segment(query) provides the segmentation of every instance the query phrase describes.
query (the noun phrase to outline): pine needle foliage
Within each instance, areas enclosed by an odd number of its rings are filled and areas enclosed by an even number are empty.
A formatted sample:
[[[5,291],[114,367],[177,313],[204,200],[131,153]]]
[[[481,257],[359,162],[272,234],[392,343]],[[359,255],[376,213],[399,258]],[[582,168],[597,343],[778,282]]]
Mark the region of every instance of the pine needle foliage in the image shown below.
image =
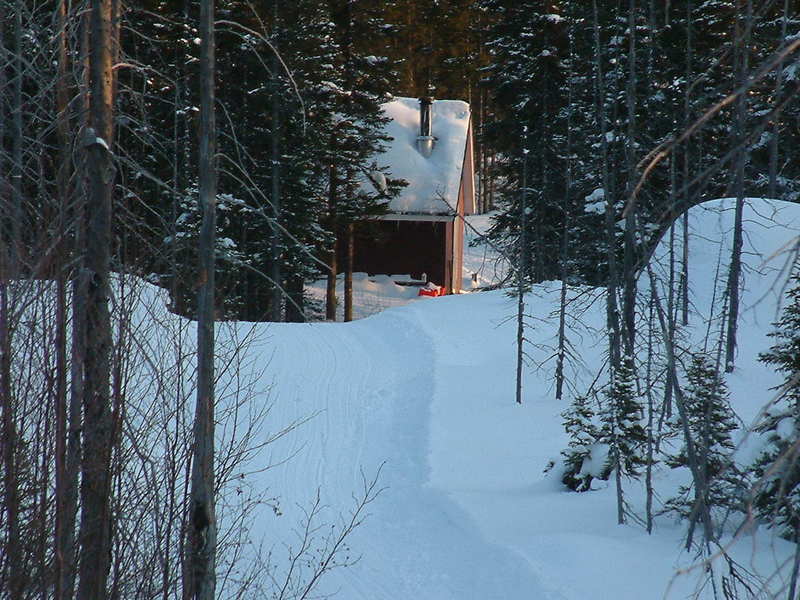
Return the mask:
[[[786,538],[796,542],[800,539],[800,464],[798,460],[798,447],[800,443],[800,275],[796,270],[792,278],[793,286],[788,295],[789,301],[773,332],[769,334],[775,341],[773,346],[759,357],[762,362],[772,366],[784,376],[784,381],[777,387],[778,397],[756,429],[766,435],[766,444],[754,464],[753,473],[757,481],[754,491],[753,503],[759,516]]]
[[[607,468],[609,472],[619,469],[621,475],[637,479],[641,468],[646,462],[643,456],[643,450],[647,441],[647,435],[642,425],[643,405],[637,393],[633,359],[628,356],[622,360],[606,393],[607,402],[601,418],[602,424],[599,438],[608,445],[609,449]]]
[[[586,461],[590,459],[599,437],[599,430],[594,421],[595,413],[586,395],[577,395],[573,401],[569,410],[562,412],[563,424],[566,432],[569,437],[568,448],[562,451],[564,470],[562,476],[562,483],[571,490],[579,492],[591,490],[591,483],[595,476],[589,468],[584,468]]]
[[[691,363],[686,373],[687,383],[685,395],[686,418],[705,485],[703,504],[709,507],[734,509],[741,508],[745,485],[742,471],[733,463],[732,454],[736,448],[731,435],[738,427],[729,400],[729,392],[725,382],[709,356],[702,353],[693,353]],[[665,510],[688,518],[698,501],[698,491],[694,489],[694,498],[691,498],[693,486],[680,486],[678,495],[665,502]],[[667,464],[674,468],[689,467],[689,458],[685,441],[679,452],[666,460]]]

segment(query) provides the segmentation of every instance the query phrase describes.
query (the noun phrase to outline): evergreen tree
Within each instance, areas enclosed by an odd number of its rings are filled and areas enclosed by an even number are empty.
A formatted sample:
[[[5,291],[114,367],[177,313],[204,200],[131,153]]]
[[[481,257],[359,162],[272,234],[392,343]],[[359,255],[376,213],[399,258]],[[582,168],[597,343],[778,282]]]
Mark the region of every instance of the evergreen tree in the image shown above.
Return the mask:
[[[622,475],[636,479],[640,474],[639,469],[646,463],[641,453],[647,440],[646,433],[641,423],[644,408],[636,392],[636,378],[633,368],[633,358],[624,357],[606,393],[606,404],[601,416],[602,425],[599,438],[609,446],[609,456],[607,466],[609,471],[616,470]]]
[[[770,336],[776,341],[769,351],[760,355],[760,360],[776,369],[784,378],[783,383],[776,388],[779,394],[777,401],[771,405],[764,419],[757,428],[766,438],[764,448],[754,464],[753,473],[757,480],[755,489],[754,504],[760,516],[786,538],[796,542],[800,541],[800,449],[800,355],[800,274],[793,275],[793,287],[788,294],[788,303]]]
[[[561,413],[565,430],[569,438],[568,448],[562,451],[564,470],[561,481],[571,490],[582,492],[590,490],[592,480],[599,473],[592,473],[591,469],[587,468],[586,461],[591,458],[593,449],[597,448],[597,440],[599,436],[598,428],[594,421],[595,415],[587,396],[581,395],[575,397],[570,409]]]
[[[689,497],[692,491],[690,487],[682,486],[676,496],[665,503],[666,510],[673,511],[686,518],[693,512],[696,504],[700,501],[707,507],[740,508],[744,485],[741,472],[730,459],[735,448],[731,435],[737,426],[729,401],[729,395],[726,383],[707,355],[695,352],[686,375],[688,383],[685,390],[685,404],[688,426],[698,458],[706,490],[694,490],[694,498]],[[688,459],[685,443],[678,454],[669,458],[666,463],[675,468],[688,467]]]
[[[565,161],[566,117],[564,110],[567,101],[568,21],[563,14],[562,2],[543,3],[536,1],[511,2],[507,0],[484,0],[482,7],[497,17],[488,33],[491,60],[484,83],[490,90],[498,110],[494,121],[486,125],[486,137],[495,148],[502,152],[504,158],[496,173],[502,182],[500,190],[505,200],[503,209],[495,220],[490,237],[513,257],[523,252],[528,256],[526,277],[534,281],[558,278],[558,262],[549,259],[558,249],[559,233],[562,229]],[[527,221],[526,248],[519,247],[520,186],[523,177],[526,170],[527,189],[526,198],[529,211],[536,213],[536,218]],[[531,152],[526,156],[518,150],[522,146]]]
[[[345,320],[352,319],[352,264],[355,222],[386,213],[386,200],[399,191],[398,182],[390,180],[387,165],[379,165],[380,155],[390,140],[383,130],[388,120],[380,105],[390,99],[396,77],[392,62],[384,55],[368,54],[366,48],[375,49],[375,44],[368,41],[385,35],[387,30],[381,16],[379,1],[361,2],[357,9],[351,0],[328,0],[336,50],[334,66],[336,78],[328,84],[330,99],[330,120],[322,135],[328,144],[324,156],[328,169],[327,193],[328,207],[327,226],[333,238],[327,252],[328,286],[326,301],[326,319],[336,319],[335,281],[339,270],[345,273]],[[380,172],[390,185],[385,189],[378,189],[367,182]]]
[[[606,404],[601,415],[602,423],[599,440],[608,446],[608,454],[605,477],[614,472],[617,495],[618,523],[623,525],[626,514],[622,482],[623,477],[636,478],[640,477],[640,468],[646,464],[643,454],[647,440],[647,435],[641,423],[643,415],[643,406],[637,395],[633,358],[626,355],[620,362],[619,367],[612,372],[612,381],[606,392]]]

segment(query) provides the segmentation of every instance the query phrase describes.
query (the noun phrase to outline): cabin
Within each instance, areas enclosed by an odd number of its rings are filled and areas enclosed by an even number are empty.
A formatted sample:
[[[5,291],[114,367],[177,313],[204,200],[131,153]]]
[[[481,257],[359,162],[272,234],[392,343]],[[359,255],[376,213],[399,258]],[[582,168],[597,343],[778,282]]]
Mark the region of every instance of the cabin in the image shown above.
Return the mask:
[[[385,131],[393,140],[379,162],[389,166],[392,178],[406,180],[409,184],[389,204],[389,212],[362,229],[355,242],[353,271],[372,274],[406,274],[417,282],[428,281],[444,288],[445,293],[459,293],[462,285],[464,226],[463,216],[475,213],[474,170],[470,106],[464,101],[404,98],[396,98],[382,106],[389,119]]]

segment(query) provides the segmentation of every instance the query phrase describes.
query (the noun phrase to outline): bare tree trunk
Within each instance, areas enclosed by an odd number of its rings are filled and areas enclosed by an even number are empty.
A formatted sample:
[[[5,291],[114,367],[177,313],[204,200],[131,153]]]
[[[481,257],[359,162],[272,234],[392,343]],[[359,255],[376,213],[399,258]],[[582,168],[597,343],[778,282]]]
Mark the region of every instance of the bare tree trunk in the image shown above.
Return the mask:
[[[215,267],[216,190],[217,180],[216,173],[215,76],[214,0],[202,0],[200,6],[200,31],[201,45],[200,90],[201,102],[199,152],[199,198],[203,212],[199,252],[201,284],[198,295],[198,375],[191,482],[190,519],[190,582],[191,598],[198,600],[211,600],[215,598],[216,581],[215,568],[217,527],[215,509],[214,446],[214,415],[215,399],[214,376],[215,330],[214,299]]]
[[[280,82],[278,75],[280,65],[275,53],[277,49],[273,47],[272,65],[273,77],[271,108],[271,200],[273,217],[274,221],[270,243],[270,256],[271,260],[270,277],[272,281],[270,300],[270,320],[276,322],[282,321],[282,272],[281,265],[282,257],[280,224],[281,220],[281,214],[280,165],[281,161],[280,146]],[[277,29],[277,1],[273,5],[273,29]],[[273,41],[273,46],[277,43]]]
[[[605,231],[607,244],[608,278],[606,289],[607,290],[606,315],[609,343],[610,360],[612,372],[617,369],[620,363],[620,334],[617,298],[618,276],[615,249],[615,213],[609,173],[608,156],[607,121],[605,103],[605,89],[604,74],[602,66],[602,51],[597,0],[593,0],[593,19],[595,62],[595,71],[598,113],[598,122],[600,123],[602,175],[605,197]]]
[[[354,224],[351,222],[345,226],[345,239],[346,247],[345,256],[344,301],[344,321],[349,322],[353,320],[353,277],[354,255]]]
[[[560,400],[563,396],[564,372],[567,351],[566,328],[566,313],[568,289],[570,228],[572,209],[571,203],[572,185],[572,144],[573,140],[572,132],[573,77],[574,43],[573,20],[570,15],[569,44],[569,56],[567,77],[568,83],[568,99],[567,103],[568,111],[566,127],[566,158],[565,190],[562,210],[563,214],[562,231],[560,250],[560,275],[561,281],[556,376],[556,399]]]
[[[15,52],[12,109],[12,162],[11,169],[12,189],[11,258],[10,268],[12,276],[16,276],[21,272],[23,215],[22,186],[22,156],[23,134],[22,117],[23,105],[22,101],[23,65],[22,30],[22,14],[24,7],[22,0],[17,0],[15,10],[15,33],[14,38]]]
[[[62,563],[66,566],[62,573],[61,589],[65,600],[70,600],[74,597],[76,588],[75,581],[78,574],[76,555],[78,549],[75,539],[76,522],[79,499],[79,474],[83,457],[82,428],[82,411],[85,383],[85,359],[87,351],[87,304],[88,270],[82,266],[86,252],[86,215],[88,194],[86,176],[77,180],[81,190],[76,194],[72,219],[74,226],[72,247],[79,262],[72,275],[72,316],[70,380],[64,483],[63,516],[63,537],[60,543],[63,553]],[[82,75],[79,110],[88,114],[89,98],[89,15],[83,15],[79,22],[78,33],[81,47],[82,63],[81,67]],[[80,173],[87,173],[87,148],[81,148],[78,155],[80,163],[76,170]]]
[[[330,230],[333,236],[332,248],[328,256],[328,266],[326,296],[326,319],[330,321],[336,321],[336,281],[338,272],[338,247],[339,243],[337,209],[338,180],[337,169],[334,159],[331,163],[329,170],[329,216]],[[335,150],[335,139],[333,135],[331,138],[331,150],[333,155]]]
[[[59,0],[56,10],[57,41],[58,47],[58,78],[56,84],[58,155],[57,189],[58,197],[58,229],[56,287],[56,388],[55,411],[56,422],[55,457],[56,501],[54,543],[54,600],[64,600],[72,597],[74,568],[72,558],[74,551],[74,511],[69,518],[68,489],[76,487],[76,483],[69,482],[67,466],[67,441],[70,426],[67,409],[67,329],[66,266],[69,261],[67,243],[67,214],[70,197],[69,184],[71,170],[69,128],[69,110],[67,24],[68,12],[66,0]]]
[[[800,525],[795,527],[794,540],[793,540],[796,545],[793,559],[793,563],[789,587],[789,591],[787,596],[787,600],[797,600],[796,590],[797,591],[798,578],[800,575],[800,542]]]
[[[336,284],[338,272],[338,251],[339,243],[338,236],[334,235],[333,246],[328,255],[328,269],[326,285],[326,319],[330,321],[336,321],[336,309],[337,305],[336,288]]]
[[[6,193],[0,192],[0,279],[9,278],[9,265],[11,254],[9,250],[10,242],[12,238],[10,218],[11,211],[9,201]],[[4,97],[6,93],[0,93],[0,140],[4,140],[6,133],[7,111],[7,104]],[[9,59],[5,41],[5,20],[0,18],[0,64],[6,65]],[[6,162],[7,157],[4,148],[0,145],[0,173],[6,173],[8,168]],[[7,90],[6,68],[0,68],[0,91]],[[6,182],[1,180],[0,185],[5,186]]]
[[[22,566],[22,555],[19,541],[19,517],[20,503],[16,461],[17,441],[16,407],[17,403],[13,395],[11,381],[11,333],[10,329],[7,282],[4,280],[0,282],[0,398],[2,406],[2,424],[3,440],[2,445],[5,536],[6,540],[5,549],[6,558],[3,562],[4,570],[2,574],[2,581],[6,582],[10,600],[22,600],[24,592],[24,581],[25,571]]]
[[[287,283],[287,292],[288,300],[286,304],[286,322],[305,322],[304,308],[304,280],[302,275],[294,273],[288,276]]]
[[[11,208],[3,207],[7,230],[2,232],[0,252],[0,408],[2,420],[2,442],[0,446],[2,453],[3,489],[3,524],[5,531],[4,559],[1,564],[0,580],[7,586],[9,600],[21,600],[24,593],[24,585],[21,549],[19,543],[19,516],[20,504],[17,465],[17,403],[13,395],[11,376],[12,335],[8,301],[8,283],[19,273],[18,254],[19,215],[16,209],[19,196],[18,189],[21,182],[17,152],[21,147],[21,129],[17,127],[17,119],[21,117],[21,98],[16,95],[20,87],[15,83],[11,109],[12,117],[12,162],[10,171],[12,175]],[[17,55],[14,63],[16,80],[21,81],[21,60],[19,42],[21,35],[21,7],[17,5],[15,19],[15,40]],[[8,54],[5,48],[4,23],[0,22],[0,56],[2,60],[1,91],[6,87],[5,69]],[[0,96],[0,140],[2,140],[5,118],[5,104]],[[5,153],[0,141],[0,174],[4,171]]]
[[[682,220],[682,239],[683,249],[681,261],[680,285],[681,297],[682,325],[688,325],[689,319],[689,232],[688,209],[693,203],[690,194],[690,186],[691,138],[685,142],[683,157],[683,181],[684,203],[686,207]],[[686,26],[687,30],[686,51],[686,66],[683,125],[684,130],[688,129],[693,119],[691,112],[691,95],[694,64],[693,30],[693,18],[694,5],[693,0],[687,0]]]
[[[524,361],[524,317],[525,307],[524,296],[525,288],[524,284],[528,269],[527,208],[527,172],[528,164],[527,131],[524,131],[522,142],[523,164],[523,173],[519,217],[520,221],[519,248],[519,255],[517,267],[517,294],[518,298],[517,317],[517,351],[516,374],[516,402],[522,405],[522,380]]]
[[[689,423],[684,396],[680,387],[676,366],[675,347],[667,332],[675,325],[667,323],[673,319],[669,312],[665,312],[657,294],[653,292],[652,297],[664,341],[667,358],[667,385],[673,387],[675,394],[675,400],[678,411],[683,432],[687,456],[687,462],[692,476],[695,492],[695,503],[690,520],[685,547],[688,551],[692,547],[694,530],[698,521],[703,524],[704,543],[709,544],[714,538],[709,507],[705,501],[707,484],[696,449],[695,441],[689,428]],[[656,278],[649,263],[647,269],[649,279],[652,291],[657,289]]]
[[[78,600],[100,600],[105,598],[110,560],[111,515],[110,510],[111,478],[110,465],[112,429],[110,406],[110,374],[111,330],[109,307],[110,288],[111,206],[114,173],[110,150],[113,143],[113,73],[112,54],[114,46],[112,0],[91,0],[90,31],[89,79],[90,83],[89,122],[83,143],[87,153],[88,192],[84,268],[88,277],[86,313],[86,352],[84,357],[83,422],[83,444],[81,492],[80,550]]]
[[[654,323],[654,301],[649,303],[646,381],[647,411],[647,435],[646,458],[645,486],[646,492],[646,529],[648,534],[652,534],[653,518],[653,501],[654,497],[653,476],[654,455],[657,450],[654,430],[655,420],[655,407],[653,399],[653,360],[655,352],[653,334],[655,328]],[[651,290],[651,295],[656,293],[656,290]]]
[[[83,270],[73,277],[72,290],[72,327],[70,379],[70,394],[67,421],[67,432],[63,500],[63,524],[59,547],[63,553],[62,562],[64,566],[61,576],[61,591],[65,600],[71,600],[74,596],[77,571],[75,556],[76,549],[75,538],[75,527],[77,515],[79,486],[78,479],[83,450],[81,438],[81,412],[84,389],[84,358],[86,354],[86,291],[87,279]],[[82,243],[85,236],[82,225],[83,217],[77,219],[76,246]],[[82,202],[79,211],[83,212]]]
[[[772,126],[772,134],[770,142],[769,165],[769,187],[768,196],[771,198],[777,198],[777,184],[779,143],[781,120],[777,115]],[[776,68],[776,78],[774,92],[775,104],[776,108],[780,102],[780,98],[783,81],[783,75],[784,61],[781,59]],[[786,42],[787,34],[789,0],[784,0],[784,4],[781,28],[780,46]]]
[[[736,163],[735,188],[736,200],[733,247],[727,285],[728,298],[727,333],[725,351],[725,370],[730,373],[734,370],[739,308],[739,289],[741,278],[741,257],[743,242],[744,179],[747,154],[745,129],[746,117],[746,94],[740,94],[737,99],[736,120],[736,143],[740,145]],[[737,8],[735,33],[736,55],[737,87],[742,86],[747,76],[748,66],[750,29],[752,25],[752,3],[747,0],[747,17],[744,33],[741,27],[741,7],[743,0],[737,0]]]
[[[626,521],[625,516],[624,499],[622,483],[622,462],[619,449],[619,444],[617,441],[614,452],[615,456],[614,461],[616,465],[615,472],[615,485],[617,502],[618,522],[619,525],[625,524]]]
[[[634,353],[636,322],[636,275],[635,271],[636,255],[636,241],[635,237],[637,206],[635,202],[625,215],[624,252],[623,279],[624,284],[623,297],[623,316],[624,348],[625,354],[632,357]],[[628,31],[629,37],[628,60],[628,79],[626,93],[627,117],[628,121],[627,128],[626,158],[627,166],[627,197],[631,197],[636,184],[635,178],[636,164],[635,152],[637,88],[636,51],[636,0],[630,0],[628,10]]]

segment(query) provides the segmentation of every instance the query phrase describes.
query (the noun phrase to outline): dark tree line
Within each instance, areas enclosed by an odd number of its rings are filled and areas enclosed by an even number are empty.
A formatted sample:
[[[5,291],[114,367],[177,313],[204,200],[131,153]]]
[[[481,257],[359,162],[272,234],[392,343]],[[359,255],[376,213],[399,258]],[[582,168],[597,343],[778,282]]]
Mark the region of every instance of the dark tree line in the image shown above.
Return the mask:
[[[613,245],[621,268],[626,260],[640,266],[652,244],[687,207],[718,197],[772,197],[792,201],[798,200],[796,147],[798,104],[791,101],[797,89],[796,53],[777,58],[793,39],[786,34],[798,28],[797,6],[782,1],[755,3],[734,0],[658,2],[648,0],[579,2],[510,2],[486,0],[480,4],[491,17],[486,34],[489,63],[483,70],[496,116],[486,125],[486,140],[497,152],[496,171],[503,203],[491,236],[514,256],[518,231],[517,204],[523,172],[523,130],[531,150],[526,196],[539,218],[528,223],[527,247],[529,276],[533,282],[560,278],[559,246],[564,232],[584,250],[565,259],[571,279],[592,284],[605,283],[614,269],[607,247]],[[700,127],[692,127],[698,119],[741,86],[748,90],[727,103]],[[623,211],[635,190],[635,223],[623,223]],[[634,255],[625,258],[625,238],[639,230]],[[648,170],[654,149],[669,148],[668,157]],[[605,236],[596,234],[605,228],[606,204],[611,210],[613,229]]]

